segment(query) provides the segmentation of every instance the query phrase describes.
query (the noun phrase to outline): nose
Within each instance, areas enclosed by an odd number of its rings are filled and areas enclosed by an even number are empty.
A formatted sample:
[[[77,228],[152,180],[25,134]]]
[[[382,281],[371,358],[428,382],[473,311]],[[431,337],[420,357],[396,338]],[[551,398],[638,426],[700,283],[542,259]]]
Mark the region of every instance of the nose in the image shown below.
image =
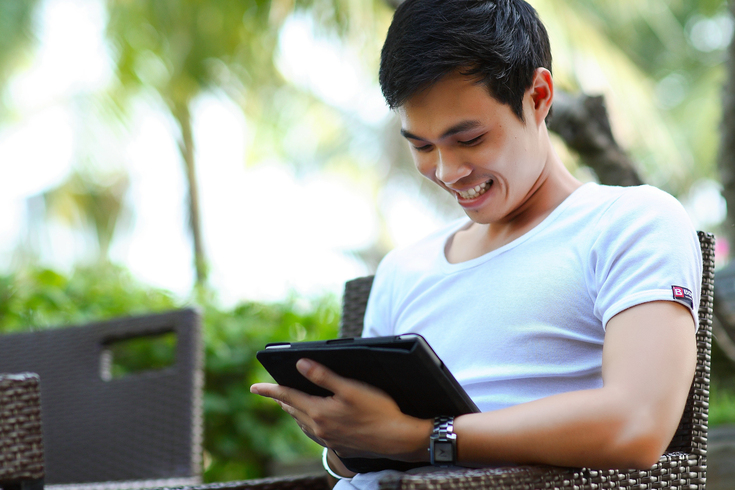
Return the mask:
[[[470,174],[472,170],[470,165],[460,160],[449,151],[440,151],[438,154],[438,160],[436,170],[436,178],[446,185],[451,185]]]

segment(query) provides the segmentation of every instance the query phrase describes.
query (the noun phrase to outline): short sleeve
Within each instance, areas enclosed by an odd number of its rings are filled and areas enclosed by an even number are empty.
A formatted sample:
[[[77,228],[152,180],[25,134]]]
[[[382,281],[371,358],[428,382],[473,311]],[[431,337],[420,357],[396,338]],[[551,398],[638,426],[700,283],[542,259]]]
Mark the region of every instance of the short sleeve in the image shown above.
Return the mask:
[[[689,218],[681,204],[669,194],[650,186],[643,186],[629,190],[614,201],[591,229],[596,235],[589,256],[591,276],[587,278],[590,292],[593,296],[595,313],[605,328],[608,321],[619,312],[642,303],[665,300],[678,302],[688,308],[694,320],[694,324],[698,327],[698,308],[701,285],[702,261],[698,238]]]

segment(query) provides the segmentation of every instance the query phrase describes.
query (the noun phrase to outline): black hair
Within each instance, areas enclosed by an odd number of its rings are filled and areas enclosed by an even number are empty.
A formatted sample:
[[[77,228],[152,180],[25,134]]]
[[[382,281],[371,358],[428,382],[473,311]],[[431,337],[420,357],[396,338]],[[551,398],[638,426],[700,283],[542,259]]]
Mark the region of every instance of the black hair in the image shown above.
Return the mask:
[[[492,96],[501,103],[508,104],[520,120],[524,121],[522,103],[525,92],[531,86],[536,69],[542,67],[551,70],[551,50],[546,30],[532,6],[522,0],[406,0],[396,10],[382,50],[379,78],[384,97],[392,110],[399,107],[420,90],[430,86],[451,72],[457,70],[485,85]]]

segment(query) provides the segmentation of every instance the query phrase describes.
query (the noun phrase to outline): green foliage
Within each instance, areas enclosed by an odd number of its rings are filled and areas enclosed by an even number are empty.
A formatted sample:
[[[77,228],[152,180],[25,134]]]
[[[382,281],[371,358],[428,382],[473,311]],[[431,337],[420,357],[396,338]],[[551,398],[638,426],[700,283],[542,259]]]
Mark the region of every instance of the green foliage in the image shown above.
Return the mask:
[[[176,342],[177,338],[175,332],[169,332],[161,334],[149,335],[111,342],[104,345],[105,350],[111,355],[110,376],[113,378],[120,378],[133,373],[154,370],[161,370],[173,365],[176,359]]]
[[[294,298],[278,304],[243,303],[231,309],[218,308],[206,294],[200,294],[202,304],[205,350],[204,439],[205,481],[227,481],[265,476],[272,462],[286,463],[308,457],[316,458],[320,448],[306,437],[288,415],[271,401],[249,393],[251,383],[271,380],[254,356],[267,342],[329,338],[337,336],[338,306],[334,297],[308,302]],[[101,263],[93,268],[79,268],[68,276],[49,269],[32,269],[0,277],[0,333],[82,323],[122,316],[160,311],[185,306],[169,293],[137,283],[126,269]],[[109,346],[120,367],[112,366],[114,377],[144,366],[163,366],[171,349],[171,339],[164,335],[152,342]]]
[[[249,387],[252,383],[272,380],[255,358],[255,353],[269,342],[292,340],[312,340],[336,337],[338,317],[336,302],[332,299],[325,299],[302,310],[292,301],[270,305],[251,303],[242,304],[229,311],[222,311],[208,305],[204,311],[206,356],[205,403],[205,446],[212,460],[205,473],[206,481],[227,481],[263,476],[264,470],[273,459],[288,462],[310,455],[316,457],[320,448],[303,434],[295,423],[273,401],[249,394]]]
[[[735,365],[727,357],[714,340],[712,344],[711,369],[711,383],[709,417],[709,424],[712,426],[735,423]]]
[[[77,169],[63,182],[43,193],[45,216],[46,221],[51,215],[73,228],[82,230],[95,238],[99,248],[99,257],[102,261],[107,258],[109,248],[118,227],[119,218],[126,213],[124,198],[129,186],[129,177],[123,172],[100,175]]]
[[[735,390],[731,389],[716,382],[712,384],[710,394],[709,419],[709,426],[712,427],[720,425],[735,424]]]
[[[31,46],[34,40],[31,30],[32,16],[38,0],[26,0],[22,1],[12,0],[0,0],[0,42],[0,91],[19,63],[18,54]]]
[[[69,325],[139,313],[161,311],[175,307],[178,303],[170,293],[141,286],[136,282],[128,271],[122,268],[102,263],[95,267],[79,268],[68,277],[56,271],[41,268],[31,269],[0,277],[0,333],[51,327],[57,325]]]

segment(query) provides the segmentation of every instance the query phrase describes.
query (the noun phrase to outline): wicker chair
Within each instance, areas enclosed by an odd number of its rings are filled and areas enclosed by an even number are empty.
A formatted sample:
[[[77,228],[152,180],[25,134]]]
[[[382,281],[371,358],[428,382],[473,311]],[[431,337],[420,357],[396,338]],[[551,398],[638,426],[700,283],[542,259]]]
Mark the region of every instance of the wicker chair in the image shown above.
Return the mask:
[[[43,490],[44,469],[39,378],[35,373],[22,373],[20,374],[0,374],[0,488],[4,490]]]
[[[467,469],[416,475],[404,474],[385,478],[381,483],[381,490],[501,489],[506,490],[558,489],[593,490],[616,488],[641,490],[648,489],[671,488],[691,490],[705,490],[706,472],[707,425],[714,273],[714,236],[700,232],[699,236],[704,262],[702,297],[699,309],[700,328],[697,336],[698,356],[695,377],[680,425],[667,451],[649,471],[626,471],[581,469],[540,466],[523,466],[487,469]],[[192,486],[186,490],[327,490],[327,483],[325,475],[265,479]],[[339,332],[343,336],[360,335],[367,300],[372,284],[372,277],[355,279],[346,284],[343,302],[343,316]]]
[[[417,475],[403,474],[388,477],[381,481],[381,490],[407,490],[476,489],[480,488],[517,489],[586,489],[627,488],[639,490],[671,487],[704,490],[706,481],[706,460],[709,383],[714,277],[714,235],[698,232],[704,265],[699,313],[700,328],[697,335],[698,355],[695,377],[680,425],[666,452],[652,468],[644,471],[634,470],[624,471],[530,466],[438,472]],[[363,308],[363,301],[359,299],[372,284],[372,278],[361,278],[347,285],[345,295],[345,304],[355,300]],[[348,319],[343,326],[342,335],[353,335],[362,323],[359,313],[345,314]]]
[[[202,348],[199,315],[193,310],[179,310],[160,314],[123,318],[80,326],[11,334],[0,336],[0,372],[36,372],[41,378],[40,415],[42,419],[46,486],[72,489],[137,488],[201,484],[202,400]],[[110,367],[112,352],[120,342],[138,339],[162,338],[175,343],[173,363],[156,370],[137,365],[142,370],[118,377]],[[3,424],[8,420],[4,411],[0,416],[0,440]]]
[[[679,427],[666,452],[651,469],[643,471],[596,470],[585,468],[564,468],[536,465],[486,469],[467,469],[416,474],[401,474],[384,478],[380,484],[381,490],[475,490],[483,489],[524,490],[542,489],[597,490],[613,488],[637,490],[668,488],[692,490],[705,490],[706,472],[707,427],[714,276],[714,235],[700,232],[699,237],[704,263],[701,300],[699,308],[700,328],[697,335],[698,356],[695,377]],[[366,276],[349,282],[345,286],[340,336],[347,337],[361,335],[365,310],[373,279]],[[326,477],[320,475],[211,484],[190,488],[186,490],[326,490]]]

